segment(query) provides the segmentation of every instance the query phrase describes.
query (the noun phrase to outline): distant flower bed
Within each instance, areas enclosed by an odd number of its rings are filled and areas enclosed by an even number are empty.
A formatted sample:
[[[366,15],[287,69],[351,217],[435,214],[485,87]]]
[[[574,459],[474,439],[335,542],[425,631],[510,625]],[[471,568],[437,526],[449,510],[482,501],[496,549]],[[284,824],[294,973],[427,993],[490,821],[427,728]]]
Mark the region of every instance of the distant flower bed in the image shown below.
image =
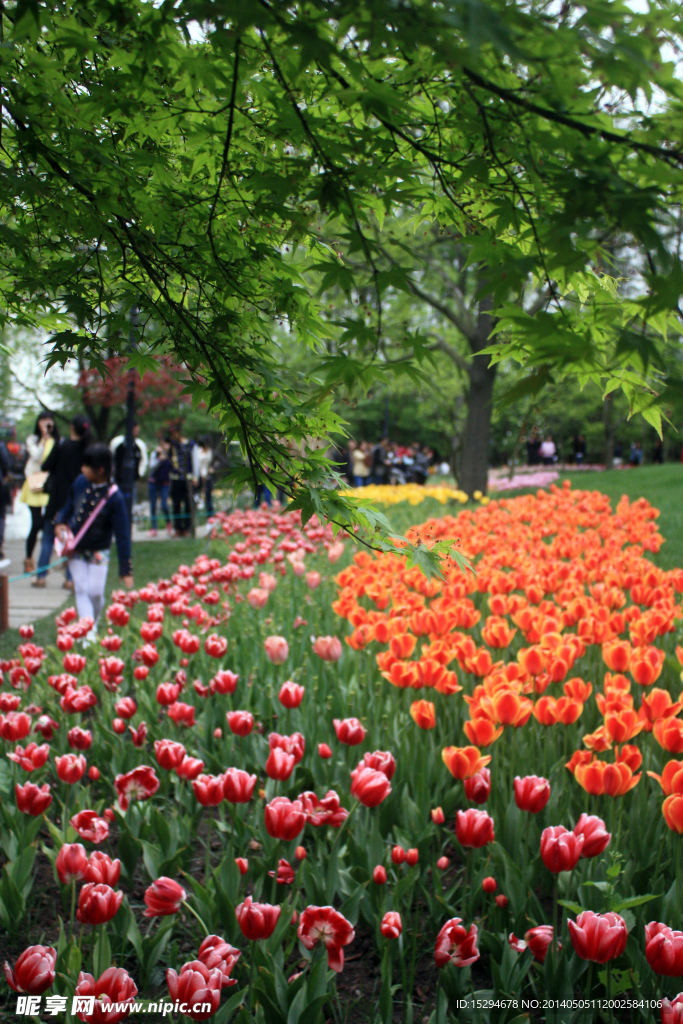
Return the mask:
[[[443,505],[448,501],[457,501],[464,504],[469,500],[467,494],[462,490],[446,485],[431,485],[406,484],[397,486],[383,485],[371,485],[361,488],[350,489],[346,492],[358,497],[362,497],[384,505],[392,505],[407,501],[411,505],[418,505],[428,498],[433,498]]]

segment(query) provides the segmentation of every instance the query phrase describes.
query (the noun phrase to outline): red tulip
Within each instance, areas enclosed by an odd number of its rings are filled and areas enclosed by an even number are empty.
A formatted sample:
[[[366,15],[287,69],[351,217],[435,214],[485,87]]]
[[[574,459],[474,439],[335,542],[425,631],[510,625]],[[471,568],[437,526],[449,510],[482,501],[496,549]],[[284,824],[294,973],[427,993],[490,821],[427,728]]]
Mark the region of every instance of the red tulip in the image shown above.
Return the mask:
[[[432,822],[436,825],[443,825],[445,821],[445,816],[442,807],[438,807],[431,810],[431,816]]]
[[[410,866],[414,866],[418,863],[419,859],[419,849],[412,848],[406,851],[406,863]]]
[[[514,790],[515,802],[521,810],[536,814],[543,810],[548,802],[550,795],[550,784],[547,779],[533,775],[522,778],[518,776],[514,778]]]
[[[187,780],[193,780],[201,773],[204,767],[204,762],[200,759],[185,755],[180,763],[176,768],[176,774],[181,778]]]
[[[33,783],[28,782],[21,786],[16,783],[15,788],[16,801],[19,811],[34,816],[39,816],[49,807],[52,801],[52,797],[50,793],[50,786],[46,783],[39,787]]]
[[[356,717],[342,720],[334,719],[333,723],[336,735],[339,742],[352,746],[358,745],[364,741],[366,731],[360,722]]]
[[[235,692],[239,676],[231,671],[226,669],[220,669],[209,682],[211,692],[223,695],[230,695]]]
[[[231,803],[235,804],[249,802],[252,798],[257,779],[256,775],[250,774],[243,770],[231,767],[227,769],[223,776],[224,784],[224,798]]]
[[[571,940],[575,950],[582,959],[602,964],[622,955],[626,946],[628,935],[626,923],[618,913],[610,912],[601,915],[589,910],[578,915],[576,921],[569,920],[568,924]]]
[[[153,768],[147,765],[142,765],[124,774],[115,776],[115,785],[118,795],[119,804],[122,810],[127,810],[131,799],[147,800],[156,793],[159,787],[159,780]]]
[[[121,868],[121,863],[118,858],[113,861],[109,855],[101,851],[94,851],[88,860],[85,875],[85,881],[95,883],[101,883],[112,887],[118,884],[120,878]]]
[[[402,934],[402,923],[400,913],[390,911],[385,913],[380,924],[380,930],[382,935],[388,939],[396,939]]]
[[[224,637],[219,636],[215,634],[211,634],[206,638],[204,646],[206,653],[213,658],[222,658],[226,654],[228,646],[228,640]]]
[[[156,691],[156,699],[159,704],[167,707],[172,705],[176,702],[181,691],[181,684],[167,682],[159,684]]]
[[[660,1009],[661,1024],[683,1024],[683,993],[679,993],[672,1002],[666,997],[661,1000]]]
[[[50,748],[46,742],[38,746],[35,742],[31,742],[24,748],[18,744],[14,751],[7,754],[8,758],[19,765],[25,772],[31,772],[44,766],[49,756]]]
[[[169,916],[178,912],[182,903],[187,897],[187,893],[179,883],[165,876],[161,876],[152,883],[146,890],[144,894],[144,901],[147,908],[144,913],[144,917]]]
[[[90,1024],[116,1024],[129,1015],[138,991],[134,981],[123,968],[108,967],[97,980],[88,973],[80,972],[75,992],[75,996],[94,997],[94,1013],[78,1012],[78,1018]]]
[[[387,879],[387,875],[386,870],[383,865],[377,865],[374,869],[372,874],[373,880],[376,884],[381,885],[386,884]]]
[[[505,909],[507,906],[509,901],[507,896],[504,894],[498,894],[495,898],[496,905],[501,909]]]
[[[77,832],[80,838],[98,844],[104,841],[109,836],[109,826],[107,821],[103,817],[99,817],[95,811],[91,810],[83,810],[70,819],[70,823]]]
[[[347,945],[354,939],[355,931],[349,921],[340,913],[329,906],[320,907],[314,906],[307,906],[301,914],[297,933],[300,940],[307,949],[311,950],[318,941],[323,941],[326,947],[328,960],[328,967],[338,973],[342,971],[344,963],[343,947]]]
[[[295,757],[278,748],[270,749],[270,751],[265,767],[266,773],[270,778],[283,781],[289,778],[295,765]]]
[[[292,867],[286,859],[279,858],[277,872],[273,871],[268,872],[269,876],[276,878],[277,884],[287,885],[292,883],[295,877],[295,873]]]
[[[469,801],[479,804],[485,803],[490,795],[491,783],[491,779],[490,770],[485,767],[469,778],[464,779],[463,784],[465,795]]]
[[[194,706],[181,702],[176,701],[168,707],[167,712],[170,719],[177,725],[182,725],[187,727],[191,727],[195,725],[195,710]]]
[[[117,716],[124,719],[129,719],[133,717],[138,709],[135,701],[132,697],[128,696],[122,698],[116,702],[114,706]]]
[[[358,769],[366,767],[379,771],[386,775],[387,778],[390,782],[396,770],[396,762],[392,753],[387,751],[381,751],[377,750],[365,754],[362,760],[358,765]]]
[[[470,807],[467,811],[457,811],[455,830],[456,837],[462,846],[472,848],[479,848],[495,840],[494,820],[485,812]]]
[[[391,855],[391,860],[395,865],[399,865],[405,862],[406,854],[404,849],[397,845],[392,848]]]
[[[295,858],[300,861],[305,860],[307,856],[306,848],[300,845],[295,848]]]
[[[604,821],[596,816],[583,813],[580,817],[573,831],[575,835],[583,835],[584,843],[581,853],[581,858],[591,858],[602,854],[611,841],[611,834],[607,832]]]
[[[74,844],[64,844],[60,849],[56,859],[55,866],[61,884],[68,884],[76,880],[80,881],[86,878],[88,859],[85,849],[81,843]]]
[[[313,650],[322,660],[330,662],[336,662],[341,658],[342,652],[342,644],[338,637],[334,636],[324,636],[317,638],[313,644]]]
[[[450,862],[448,857],[442,856],[437,860],[436,865],[438,869],[444,871],[449,867]]]
[[[284,797],[275,797],[265,808],[264,813],[266,830],[271,837],[285,841],[295,840],[304,828],[306,816],[303,810],[301,801],[297,800],[293,802]]]
[[[580,858],[585,840],[582,834],[576,835],[562,826],[553,826],[545,829],[542,834],[540,847],[542,860],[547,869],[554,873],[571,870],[575,867]]]
[[[473,923],[467,931],[458,916],[446,922],[440,931],[436,939],[434,956],[437,967],[442,968],[452,962],[457,966],[462,967],[467,966],[478,960],[480,955],[476,944],[478,935],[477,926]]]
[[[518,952],[522,952],[528,947],[535,959],[541,963],[544,963],[547,952],[552,942],[553,936],[553,930],[552,926],[546,925],[542,925],[530,929],[525,933],[524,940],[518,940],[512,932],[509,937],[509,942],[512,948]],[[562,948],[558,943],[558,949]]]
[[[61,781],[68,784],[73,784],[79,781],[85,773],[86,765],[86,758],[82,755],[77,755],[69,753],[55,759],[57,774]]]
[[[236,735],[243,737],[247,736],[252,731],[254,724],[254,718],[250,711],[230,711],[225,715],[231,732]]]
[[[31,624],[25,624],[20,626],[18,630],[20,637],[24,640],[31,640],[34,635],[34,626]]]
[[[328,744],[324,743],[320,743],[318,746],[318,752],[319,756],[323,759],[328,759],[333,756],[332,751]]]
[[[106,923],[114,917],[118,911],[123,898],[123,892],[117,892],[108,885],[100,883],[87,883],[82,888],[79,894],[77,918],[83,924],[98,925]]]
[[[282,665],[287,659],[289,651],[288,644],[285,638],[281,636],[269,636],[264,642],[265,653],[271,662],[276,665]]]
[[[237,907],[235,911],[240,928],[244,936],[251,940],[266,939],[271,936],[276,926],[281,911],[281,907],[268,904],[254,902],[251,896],[247,896],[244,901]]]
[[[235,862],[239,870],[241,875],[246,875],[248,871],[248,860],[245,858],[239,857],[235,858]]]
[[[67,733],[67,740],[70,747],[82,751],[88,750],[92,744],[92,735],[90,731],[79,727],[74,727]]]
[[[11,711],[5,716],[0,715],[0,737],[4,740],[10,742],[15,743],[24,739],[28,736],[31,728],[31,719],[27,713]]]
[[[384,773],[370,768],[356,768],[351,774],[351,795],[361,802],[364,806],[372,808],[378,806],[391,792],[391,784]]]
[[[184,1004],[186,1015],[195,1020],[203,1020],[212,1017],[218,1009],[223,985],[223,974],[220,968],[209,969],[201,960],[196,960],[184,964],[179,975],[172,969],[168,969],[166,973],[167,986],[172,1000]],[[208,1005],[208,1010],[203,1008]]]
[[[303,699],[305,692],[304,687],[291,681],[286,681],[279,690],[279,699],[282,705],[288,709],[295,709],[299,707]]]
[[[676,977],[683,976],[683,931],[673,930],[664,924],[652,921],[645,926],[645,953],[648,964],[657,974],[669,977]]]
[[[497,885],[496,879],[492,876],[488,876],[483,879],[482,884],[482,888],[485,893],[490,894],[496,891]]]
[[[268,740],[270,749],[273,750],[277,748],[294,757],[295,764],[299,764],[303,757],[305,750],[305,740],[302,734],[298,732],[294,733],[289,736],[279,734],[274,732],[269,734]]]
[[[57,954],[55,948],[38,945],[27,947],[18,958],[13,969],[5,962],[4,969],[7,982],[11,989],[16,992],[34,995],[40,995],[54,983]]]
[[[220,969],[222,977],[222,989],[237,984],[237,979],[230,977],[231,973],[240,957],[240,951],[236,949],[219,937],[214,935],[209,935],[202,942],[198,951],[198,959],[210,970]]]
[[[112,729],[116,735],[121,735],[125,732],[126,728],[126,724],[124,720],[118,717],[113,719],[112,725]]]
[[[196,779],[192,780],[192,786],[195,797],[200,804],[205,807],[216,806],[222,802],[224,798],[224,777],[200,774]]]

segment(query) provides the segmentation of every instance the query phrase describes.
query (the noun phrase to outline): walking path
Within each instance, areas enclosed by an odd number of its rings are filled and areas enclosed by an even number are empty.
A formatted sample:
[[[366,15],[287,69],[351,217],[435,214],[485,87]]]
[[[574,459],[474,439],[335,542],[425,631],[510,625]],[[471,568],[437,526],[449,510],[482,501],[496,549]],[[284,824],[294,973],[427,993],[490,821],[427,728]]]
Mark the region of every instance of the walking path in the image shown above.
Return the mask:
[[[64,562],[48,573],[45,588],[36,588],[31,585],[33,577],[25,577],[9,583],[9,628],[16,628],[21,625],[58,612],[65,603],[73,603],[73,593],[64,589]],[[11,579],[22,576],[25,553],[25,540],[30,528],[30,515],[26,506],[16,501],[15,512],[7,515],[4,549],[6,558],[11,562],[3,571]],[[150,538],[149,531],[134,528],[132,541],[171,542],[165,530],[160,530],[157,538]],[[197,537],[204,537],[210,528],[205,524],[197,528]],[[33,556],[37,559],[40,548],[40,539]]]

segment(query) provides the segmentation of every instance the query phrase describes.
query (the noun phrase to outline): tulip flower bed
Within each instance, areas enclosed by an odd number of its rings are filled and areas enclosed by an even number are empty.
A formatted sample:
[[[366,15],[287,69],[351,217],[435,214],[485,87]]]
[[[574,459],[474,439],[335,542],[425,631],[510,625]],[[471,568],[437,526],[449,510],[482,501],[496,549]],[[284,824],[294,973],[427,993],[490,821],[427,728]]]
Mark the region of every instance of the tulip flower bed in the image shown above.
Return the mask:
[[[104,1022],[169,1017],[274,1024],[339,1022],[572,1020],[683,1021],[683,996],[676,1002],[683,966],[681,850],[683,823],[683,711],[676,631],[683,570],[663,572],[648,558],[662,543],[648,502],[623,503],[613,513],[603,495],[554,487],[535,496],[497,501],[415,527],[415,538],[453,540],[472,561],[476,576],[444,562],[444,579],[428,580],[396,554],[355,553],[317,522],[302,528],[296,514],[241,512],[216,517],[209,551],[168,579],[113,596],[97,645],[80,643],[92,624],[63,612],[55,649],[34,646],[29,625],[16,658],[4,664],[0,700],[0,923],[7,981],[0,1006],[46,1019]]]

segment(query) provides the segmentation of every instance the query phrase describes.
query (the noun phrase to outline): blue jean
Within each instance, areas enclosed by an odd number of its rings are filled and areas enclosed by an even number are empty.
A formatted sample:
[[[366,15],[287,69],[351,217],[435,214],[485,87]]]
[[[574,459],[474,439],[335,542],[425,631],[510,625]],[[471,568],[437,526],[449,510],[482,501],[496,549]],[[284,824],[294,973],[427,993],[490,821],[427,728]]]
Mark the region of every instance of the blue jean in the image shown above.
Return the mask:
[[[168,499],[170,491],[170,483],[158,485],[148,480],[148,493],[150,505],[151,530],[157,530],[157,517],[156,513],[157,503],[157,499],[159,499],[164,517],[167,525],[171,522],[171,518],[168,506]]]
[[[259,484],[256,490],[253,507],[258,508],[264,503],[270,508],[272,505],[272,493],[265,484]]]
[[[363,488],[366,484],[367,478],[362,476],[354,476],[354,486],[357,488]]]
[[[38,572],[38,578],[43,578],[46,576],[54,544],[55,536],[55,528],[52,520],[46,517],[43,524],[43,534],[38,564],[38,570],[44,570]],[[71,573],[67,563],[66,570],[66,580],[72,580]]]

